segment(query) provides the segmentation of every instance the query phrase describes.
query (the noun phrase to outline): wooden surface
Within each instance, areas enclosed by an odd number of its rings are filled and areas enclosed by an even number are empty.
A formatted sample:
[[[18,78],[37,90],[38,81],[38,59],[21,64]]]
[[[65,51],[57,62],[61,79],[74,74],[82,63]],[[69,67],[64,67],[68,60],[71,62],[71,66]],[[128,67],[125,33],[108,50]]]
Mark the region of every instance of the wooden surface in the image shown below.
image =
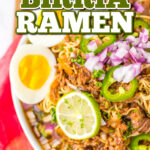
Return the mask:
[[[16,0],[16,5],[15,12],[18,10],[20,10],[20,6],[21,0]],[[17,36],[15,31],[17,24],[17,20],[15,15],[14,28],[14,38]]]

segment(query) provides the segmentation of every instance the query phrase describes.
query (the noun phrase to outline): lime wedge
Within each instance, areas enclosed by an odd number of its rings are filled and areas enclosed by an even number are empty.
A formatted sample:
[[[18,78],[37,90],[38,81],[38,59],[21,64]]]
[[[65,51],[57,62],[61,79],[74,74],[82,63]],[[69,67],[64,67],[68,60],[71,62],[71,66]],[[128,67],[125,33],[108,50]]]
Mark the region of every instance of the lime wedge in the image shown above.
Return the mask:
[[[60,127],[67,136],[72,139],[80,140],[89,138],[95,136],[99,131],[101,123],[101,115],[99,107],[95,100],[90,96],[86,93],[73,91],[73,92],[67,94],[62,97],[58,102],[56,108],[56,115],[58,123]]]

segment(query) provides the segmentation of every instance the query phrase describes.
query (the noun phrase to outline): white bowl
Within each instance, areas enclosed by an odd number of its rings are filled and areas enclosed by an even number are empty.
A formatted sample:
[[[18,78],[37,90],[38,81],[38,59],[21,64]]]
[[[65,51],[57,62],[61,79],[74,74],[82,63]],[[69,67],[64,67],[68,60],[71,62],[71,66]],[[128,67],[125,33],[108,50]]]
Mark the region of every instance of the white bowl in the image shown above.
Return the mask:
[[[38,140],[33,132],[29,123],[26,117],[22,106],[20,101],[16,96],[14,93],[12,87],[11,89],[12,97],[14,105],[17,115],[17,116],[22,127],[25,134],[32,146],[35,150],[42,150],[42,148],[39,142],[38,141]],[[20,46],[24,44],[26,44],[28,39],[26,35],[22,37],[19,43],[16,51],[18,51]]]

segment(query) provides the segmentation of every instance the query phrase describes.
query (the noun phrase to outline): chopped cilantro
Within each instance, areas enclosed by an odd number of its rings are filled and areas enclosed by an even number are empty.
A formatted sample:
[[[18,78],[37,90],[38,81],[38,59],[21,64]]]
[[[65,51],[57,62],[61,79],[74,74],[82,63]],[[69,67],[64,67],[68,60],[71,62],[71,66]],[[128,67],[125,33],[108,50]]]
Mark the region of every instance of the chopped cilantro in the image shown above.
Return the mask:
[[[77,52],[77,56],[80,56],[81,55],[81,51],[80,50]]]
[[[123,136],[124,140],[127,140],[129,135],[131,135],[133,130],[134,130],[133,126],[132,126],[130,121],[125,118],[123,118],[123,119],[128,127],[128,128],[124,133],[123,131]]]
[[[120,120],[121,118],[121,116],[119,112],[117,112],[117,114],[119,118]]]
[[[103,75],[101,74],[105,74],[105,71],[103,70],[94,70],[93,75],[94,78],[99,78]]]
[[[107,113],[103,111],[101,111],[102,115],[105,120],[109,120],[110,118],[110,114]]]
[[[76,63],[74,62],[78,63],[76,64],[84,65],[85,61],[85,59],[84,59],[80,56],[76,57],[78,58],[72,58],[71,61],[72,62]]]
[[[112,94],[116,93],[115,92],[115,89],[113,89],[109,92]]]
[[[108,107],[106,108],[110,107],[106,102],[105,100],[104,103],[105,107]]]
[[[72,46],[70,49],[70,52],[74,51],[73,50]]]
[[[135,107],[134,112],[137,112],[137,109]]]
[[[96,87],[101,87],[102,85],[102,83],[100,82],[96,82],[95,86],[96,84]]]
[[[51,122],[52,124],[57,122],[56,117],[56,112],[55,108],[51,108],[50,112],[51,116]]]
[[[64,49],[63,45],[64,47],[64,43],[62,42],[59,46],[60,51],[63,51]]]
[[[112,133],[116,131],[113,129],[109,129],[109,133],[110,132]]]

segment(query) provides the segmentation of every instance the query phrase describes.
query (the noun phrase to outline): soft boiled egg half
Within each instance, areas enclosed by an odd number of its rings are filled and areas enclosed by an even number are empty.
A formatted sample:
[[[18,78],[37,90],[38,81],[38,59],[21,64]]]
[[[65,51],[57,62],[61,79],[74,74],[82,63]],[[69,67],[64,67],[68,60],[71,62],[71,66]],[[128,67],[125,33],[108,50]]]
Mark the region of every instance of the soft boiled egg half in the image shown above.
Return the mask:
[[[42,46],[38,46],[29,44],[25,44],[20,47],[16,52],[12,59],[10,66],[10,73],[11,87],[13,91],[19,99],[25,103],[30,104],[34,104],[40,102],[46,95],[49,90],[51,84],[54,79],[55,74],[55,70],[54,66],[56,65],[56,59],[54,55],[49,49]]]
[[[32,44],[38,45],[42,45],[47,47],[51,47],[56,45],[58,44],[64,39],[65,35],[37,35],[39,34],[33,35],[29,34],[28,36],[29,40]],[[41,10],[37,10],[33,12],[35,13],[37,17],[37,21],[36,24],[39,25],[40,25],[42,19]],[[56,13],[58,17],[60,24],[61,26],[62,24],[61,10],[57,10],[59,11],[56,11]]]

